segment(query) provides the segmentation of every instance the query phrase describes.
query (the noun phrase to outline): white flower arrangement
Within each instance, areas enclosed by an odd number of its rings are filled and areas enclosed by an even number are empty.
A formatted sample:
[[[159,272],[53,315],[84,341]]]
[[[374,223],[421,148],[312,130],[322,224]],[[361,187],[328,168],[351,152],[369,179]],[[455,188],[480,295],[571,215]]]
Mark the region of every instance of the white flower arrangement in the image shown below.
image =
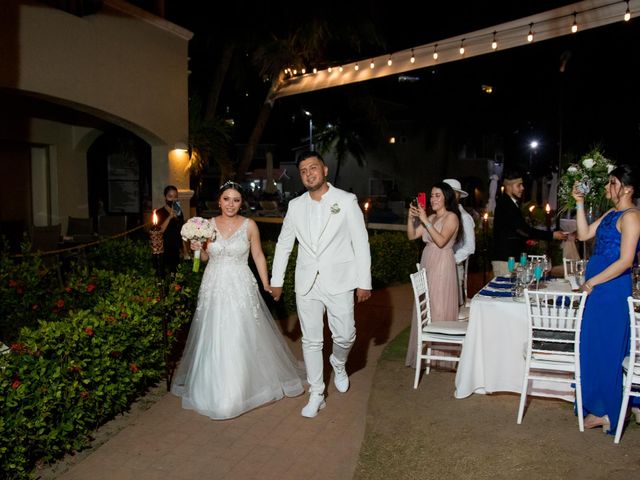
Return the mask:
[[[573,186],[577,180],[585,195],[585,202],[586,206],[600,212],[604,211],[607,206],[607,200],[605,196],[604,187],[607,184],[609,175],[616,166],[614,162],[604,156],[599,147],[595,147],[584,155],[578,163],[571,164],[561,176],[559,184],[558,195],[560,206],[559,211],[561,212],[570,210],[575,207],[575,200],[572,195]]]
[[[201,217],[192,217],[185,223],[183,225],[181,229],[181,235],[184,241],[196,241],[203,242],[206,240],[211,240],[215,239],[216,233],[210,221]],[[199,270],[200,260],[200,250],[194,250],[193,271],[196,272]]]

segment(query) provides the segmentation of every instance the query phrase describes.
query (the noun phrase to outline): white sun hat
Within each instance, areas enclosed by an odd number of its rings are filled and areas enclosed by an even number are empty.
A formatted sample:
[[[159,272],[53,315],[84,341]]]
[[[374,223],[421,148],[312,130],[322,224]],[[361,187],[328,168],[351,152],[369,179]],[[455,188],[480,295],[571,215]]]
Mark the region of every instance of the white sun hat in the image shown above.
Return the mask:
[[[456,179],[446,179],[442,181],[452,187],[452,189],[460,194],[460,198],[466,198],[469,194],[461,188],[461,183]]]

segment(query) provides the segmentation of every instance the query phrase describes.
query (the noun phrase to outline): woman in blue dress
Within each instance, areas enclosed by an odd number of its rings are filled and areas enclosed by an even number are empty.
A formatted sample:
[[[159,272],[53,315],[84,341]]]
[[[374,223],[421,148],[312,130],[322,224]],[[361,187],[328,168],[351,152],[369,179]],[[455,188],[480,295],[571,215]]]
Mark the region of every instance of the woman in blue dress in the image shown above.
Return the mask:
[[[605,188],[606,197],[615,205],[589,226],[584,209],[584,195],[580,190],[577,182],[572,193],[576,201],[577,217],[577,238],[584,241],[596,237],[595,250],[588,263],[585,282],[580,288],[589,295],[584,310],[581,332],[580,357],[585,428],[602,427],[604,432],[615,433],[622,399],[622,361],[629,352],[629,337],[630,333],[628,308],[626,299],[632,292],[631,270],[636,260],[640,244],[640,212],[633,203],[633,198],[640,189],[636,188],[638,175],[627,165],[622,165],[610,172],[609,181]]]

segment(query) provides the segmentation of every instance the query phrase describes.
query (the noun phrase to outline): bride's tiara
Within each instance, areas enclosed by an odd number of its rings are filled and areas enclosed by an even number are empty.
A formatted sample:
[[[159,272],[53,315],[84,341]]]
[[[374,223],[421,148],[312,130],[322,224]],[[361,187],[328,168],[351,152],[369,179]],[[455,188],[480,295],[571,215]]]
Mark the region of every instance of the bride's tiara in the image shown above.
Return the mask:
[[[223,184],[219,187],[219,190],[223,190],[227,188],[233,188],[237,190],[242,191],[242,187],[239,183],[232,181],[229,180]]]

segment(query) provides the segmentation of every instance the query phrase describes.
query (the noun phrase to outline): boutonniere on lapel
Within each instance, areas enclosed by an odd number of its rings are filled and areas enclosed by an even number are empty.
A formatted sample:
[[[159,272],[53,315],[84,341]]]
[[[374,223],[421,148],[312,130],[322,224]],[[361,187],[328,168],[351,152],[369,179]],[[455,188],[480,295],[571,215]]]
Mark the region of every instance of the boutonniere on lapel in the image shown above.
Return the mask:
[[[336,214],[340,212],[340,208],[338,204],[339,203],[333,203],[335,204],[331,205],[330,210],[331,214]]]

